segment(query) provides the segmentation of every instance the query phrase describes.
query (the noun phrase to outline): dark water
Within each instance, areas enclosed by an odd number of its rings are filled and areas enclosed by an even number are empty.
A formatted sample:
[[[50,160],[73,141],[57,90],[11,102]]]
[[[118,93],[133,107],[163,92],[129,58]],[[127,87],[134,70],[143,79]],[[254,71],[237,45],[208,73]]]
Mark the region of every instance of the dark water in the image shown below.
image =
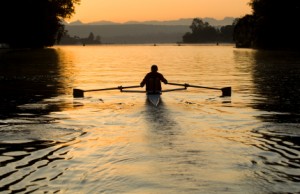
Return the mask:
[[[33,51],[29,50],[19,51],[11,51],[7,53],[2,53],[0,56],[0,65],[1,101],[0,117],[4,118],[14,116],[21,110],[17,110],[17,106],[22,104],[38,102],[44,99],[64,94],[65,87],[67,87],[62,80],[67,78],[62,77],[61,71],[66,71],[61,68],[59,52],[54,49],[47,49],[43,50],[37,50]],[[40,112],[44,110],[36,110]],[[47,114],[46,110],[45,114]]]
[[[88,47],[72,46],[58,47],[42,50],[33,50],[5,52],[0,52],[0,193],[245,193],[300,193],[300,188],[300,142],[300,105],[298,99],[300,92],[300,54],[295,52],[263,51],[236,49],[231,46],[179,46],[115,45]],[[212,87],[232,87],[232,97],[220,98],[220,91],[201,89],[193,89],[163,94],[161,105],[157,108],[150,105],[143,94],[129,93],[121,93],[114,91],[85,93],[85,98],[73,99],[72,88],[89,89],[131,85],[137,85],[153,63],[158,64],[160,70],[170,82],[187,83]],[[166,88],[173,88],[170,86],[162,85]]]

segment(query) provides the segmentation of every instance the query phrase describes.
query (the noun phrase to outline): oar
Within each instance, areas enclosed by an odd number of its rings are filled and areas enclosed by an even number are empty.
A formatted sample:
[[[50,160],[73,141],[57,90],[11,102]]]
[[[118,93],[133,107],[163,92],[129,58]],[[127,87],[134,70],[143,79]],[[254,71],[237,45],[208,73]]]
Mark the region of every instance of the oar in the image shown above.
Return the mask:
[[[84,97],[84,92],[102,91],[109,90],[114,90],[118,89],[119,90],[122,92],[123,89],[132,88],[137,88],[141,86],[119,86],[117,87],[108,88],[96,89],[85,90],[77,89],[73,89],[73,97],[76,98]]]
[[[226,96],[231,96],[231,87],[218,88],[210,87],[201,86],[186,84],[188,83],[183,84],[175,83],[168,83],[169,85],[184,86],[186,88],[188,87],[201,88],[216,90],[220,90],[222,91],[222,95],[223,97]]]
[[[145,93],[148,91],[134,90],[121,90],[121,92],[130,93]]]
[[[162,90],[162,92],[169,92],[176,91],[185,90],[188,88],[184,87],[186,88],[178,88],[172,89]]]

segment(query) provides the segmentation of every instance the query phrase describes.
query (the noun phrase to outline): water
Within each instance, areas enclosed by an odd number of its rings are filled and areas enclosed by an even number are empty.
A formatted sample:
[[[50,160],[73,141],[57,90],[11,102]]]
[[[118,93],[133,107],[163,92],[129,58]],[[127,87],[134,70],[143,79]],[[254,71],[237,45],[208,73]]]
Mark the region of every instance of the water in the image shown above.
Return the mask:
[[[0,54],[0,135],[0,193],[161,193],[247,193],[251,194],[280,193],[300,193],[300,146],[299,87],[300,61],[300,54],[292,52],[260,51],[245,49],[237,49],[230,45],[219,46],[209,45],[180,46],[168,45],[108,45],[104,46],[62,46],[44,50],[4,52]],[[186,91],[163,93],[160,107],[153,107],[147,102],[144,94],[136,93],[122,93],[118,91],[86,92],[84,98],[72,98],[72,88],[93,89],[110,87],[138,85],[152,64],[156,64],[169,82],[186,83],[211,87],[232,87],[232,97],[220,97],[222,91],[190,88]],[[175,88],[168,85],[163,85],[164,89]]]

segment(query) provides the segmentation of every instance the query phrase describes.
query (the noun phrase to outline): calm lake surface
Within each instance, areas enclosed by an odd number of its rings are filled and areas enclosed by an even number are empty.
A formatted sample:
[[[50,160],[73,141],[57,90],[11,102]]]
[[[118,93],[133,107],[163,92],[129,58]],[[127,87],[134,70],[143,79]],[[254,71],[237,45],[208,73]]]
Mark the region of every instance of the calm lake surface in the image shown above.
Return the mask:
[[[251,194],[300,193],[300,54],[295,52],[261,51],[246,49],[237,49],[232,45],[195,45],[191,46],[161,45],[105,45],[103,46],[59,46],[44,50],[4,52],[0,53],[0,193],[7,193],[140,193],[144,194],[153,193],[161,194],[170,193],[194,193],[215,194],[220,193]],[[110,87],[138,85],[153,64],[157,64],[161,73],[171,82],[191,84],[217,88],[232,87],[232,97],[220,97],[222,91],[216,90],[190,88],[186,91],[163,93],[160,107],[153,107],[147,101],[144,93],[122,93],[117,90],[96,92],[86,92],[84,98],[73,98],[72,94],[73,88],[88,90]],[[177,88],[172,86],[162,84],[164,89]]]

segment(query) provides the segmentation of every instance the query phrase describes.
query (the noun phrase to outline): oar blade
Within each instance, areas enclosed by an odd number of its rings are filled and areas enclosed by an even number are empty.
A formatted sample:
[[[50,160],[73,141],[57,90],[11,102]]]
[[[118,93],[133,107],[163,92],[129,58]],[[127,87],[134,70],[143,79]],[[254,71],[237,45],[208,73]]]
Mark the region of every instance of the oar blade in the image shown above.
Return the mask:
[[[222,97],[231,96],[231,87],[225,87],[221,89],[222,91]]]
[[[84,90],[78,89],[73,89],[73,97],[76,98],[80,98],[84,97]]]

